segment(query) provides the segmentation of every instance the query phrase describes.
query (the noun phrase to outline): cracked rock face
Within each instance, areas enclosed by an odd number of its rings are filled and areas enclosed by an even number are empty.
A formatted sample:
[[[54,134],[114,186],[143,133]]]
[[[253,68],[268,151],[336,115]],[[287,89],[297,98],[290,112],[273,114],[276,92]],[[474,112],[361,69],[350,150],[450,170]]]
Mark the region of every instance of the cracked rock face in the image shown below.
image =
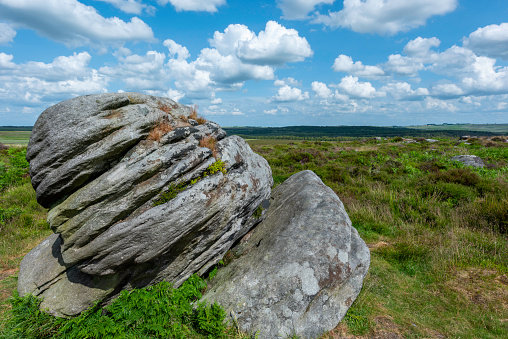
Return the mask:
[[[55,234],[46,239],[26,256],[21,263],[18,286],[20,296],[30,293],[43,298],[41,307],[58,316],[74,316],[100,300],[108,301],[124,289],[139,288],[164,280],[172,282],[177,286],[195,272],[203,272],[219,261],[235,241],[247,233],[252,225],[247,222],[259,205],[269,197],[273,179],[267,161],[254,153],[242,138],[228,136],[217,124],[208,121],[201,124],[191,118],[192,109],[167,99],[134,93],[115,93],[79,97],[59,103],[43,112],[34,126],[27,152],[32,180],[40,204],[49,208],[48,221]],[[181,188],[175,198],[161,200],[178,184]]]
[[[217,302],[224,307],[234,322],[243,330],[258,334],[258,338],[284,338],[294,333],[306,338],[317,338],[324,332],[336,327],[360,292],[370,261],[369,250],[352,225],[342,203],[334,192],[328,187],[311,171],[303,171],[292,176],[272,192],[269,209],[264,212],[264,220],[231,251],[239,258],[218,271],[203,299],[208,302]]]

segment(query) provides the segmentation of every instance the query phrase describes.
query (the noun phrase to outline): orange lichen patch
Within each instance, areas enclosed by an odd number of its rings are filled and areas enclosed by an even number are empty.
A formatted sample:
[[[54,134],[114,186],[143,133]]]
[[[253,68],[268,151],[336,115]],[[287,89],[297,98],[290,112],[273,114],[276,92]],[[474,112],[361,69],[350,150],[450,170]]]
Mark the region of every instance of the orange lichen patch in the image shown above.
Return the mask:
[[[206,136],[202,138],[199,143],[199,147],[205,147],[211,150],[213,155],[215,159],[216,158],[218,157],[218,152],[216,147],[217,139],[212,136]]]
[[[173,130],[174,130],[174,128],[169,122],[166,117],[162,119],[159,119],[154,127],[153,127],[148,136],[147,139],[153,141],[160,141],[163,135],[164,135]]]
[[[496,270],[488,269],[484,269],[472,268],[474,269],[462,270],[453,272],[452,279],[447,281],[446,285],[470,302],[475,304],[483,308],[492,309],[506,314],[508,310],[508,278],[505,274],[501,275]]]

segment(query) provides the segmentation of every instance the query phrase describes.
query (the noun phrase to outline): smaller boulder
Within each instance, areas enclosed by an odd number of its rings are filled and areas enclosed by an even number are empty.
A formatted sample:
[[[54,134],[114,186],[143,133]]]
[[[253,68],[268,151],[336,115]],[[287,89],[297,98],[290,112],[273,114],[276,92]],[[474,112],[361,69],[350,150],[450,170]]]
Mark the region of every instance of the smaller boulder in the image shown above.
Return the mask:
[[[219,270],[202,301],[220,303],[242,331],[257,333],[256,338],[263,339],[285,338],[294,333],[306,338],[317,338],[323,333],[336,327],[360,292],[370,261],[369,250],[352,225],[342,203],[334,192],[321,181],[317,175],[310,171],[302,171],[289,178],[272,192],[270,206],[260,217],[265,219],[232,250],[233,254],[239,257],[227,266]]]
[[[467,166],[470,166],[478,168],[482,168],[485,166],[481,158],[477,156],[473,155],[459,155],[451,158],[452,161],[457,161]]]

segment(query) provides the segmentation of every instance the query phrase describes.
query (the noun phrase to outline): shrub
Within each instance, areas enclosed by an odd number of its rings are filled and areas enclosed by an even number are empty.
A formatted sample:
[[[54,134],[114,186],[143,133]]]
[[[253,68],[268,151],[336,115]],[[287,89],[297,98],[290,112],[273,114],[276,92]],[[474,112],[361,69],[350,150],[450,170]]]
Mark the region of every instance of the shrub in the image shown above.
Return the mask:
[[[466,186],[473,186],[477,185],[480,181],[480,177],[476,173],[472,172],[469,168],[455,168],[445,171],[434,172],[428,176],[431,180],[444,182],[449,183],[453,183],[460,184]]]

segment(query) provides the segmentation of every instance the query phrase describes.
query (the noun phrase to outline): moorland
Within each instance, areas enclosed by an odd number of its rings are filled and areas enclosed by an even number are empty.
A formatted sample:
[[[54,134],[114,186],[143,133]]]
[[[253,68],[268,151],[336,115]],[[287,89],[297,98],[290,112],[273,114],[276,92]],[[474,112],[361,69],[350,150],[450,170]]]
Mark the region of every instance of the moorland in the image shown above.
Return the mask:
[[[379,138],[367,137],[350,137],[326,141],[297,136],[291,139],[252,139],[248,141],[254,151],[266,158],[272,168],[276,186],[295,173],[309,168],[335,191],[344,204],[351,220],[371,250],[371,264],[362,291],[339,326],[331,332],[323,334],[322,339],[343,337],[438,338],[504,338],[508,332],[508,144],[505,137],[486,137],[460,141],[457,136],[437,137],[432,141],[419,137],[409,139],[396,136]],[[51,233],[45,220],[47,212],[37,204],[28,174],[28,165],[24,159],[25,148],[11,147],[0,150],[0,325],[0,334],[10,338],[27,338],[19,332],[24,329],[34,337],[70,337],[73,329],[89,330],[88,336],[102,327],[116,330],[141,328],[139,336],[158,338],[171,325],[187,334],[181,337],[198,338],[214,337],[245,338],[250,336],[218,326],[222,313],[217,309],[203,310],[197,316],[188,310],[189,300],[197,298],[204,285],[197,277],[187,285],[186,292],[173,292],[166,285],[126,297],[119,305],[104,311],[98,308],[72,321],[58,321],[36,310],[36,301],[17,298],[15,293],[17,272],[22,257]],[[454,155],[478,155],[486,163],[485,168],[472,168],[450,160]],[[172,318],[152,317],[156,323],[148,321],[148,312],[154,307],[142,306],[141,300],[150,305],[163,304]],[[162,298],[173,303],[161,303]]]

